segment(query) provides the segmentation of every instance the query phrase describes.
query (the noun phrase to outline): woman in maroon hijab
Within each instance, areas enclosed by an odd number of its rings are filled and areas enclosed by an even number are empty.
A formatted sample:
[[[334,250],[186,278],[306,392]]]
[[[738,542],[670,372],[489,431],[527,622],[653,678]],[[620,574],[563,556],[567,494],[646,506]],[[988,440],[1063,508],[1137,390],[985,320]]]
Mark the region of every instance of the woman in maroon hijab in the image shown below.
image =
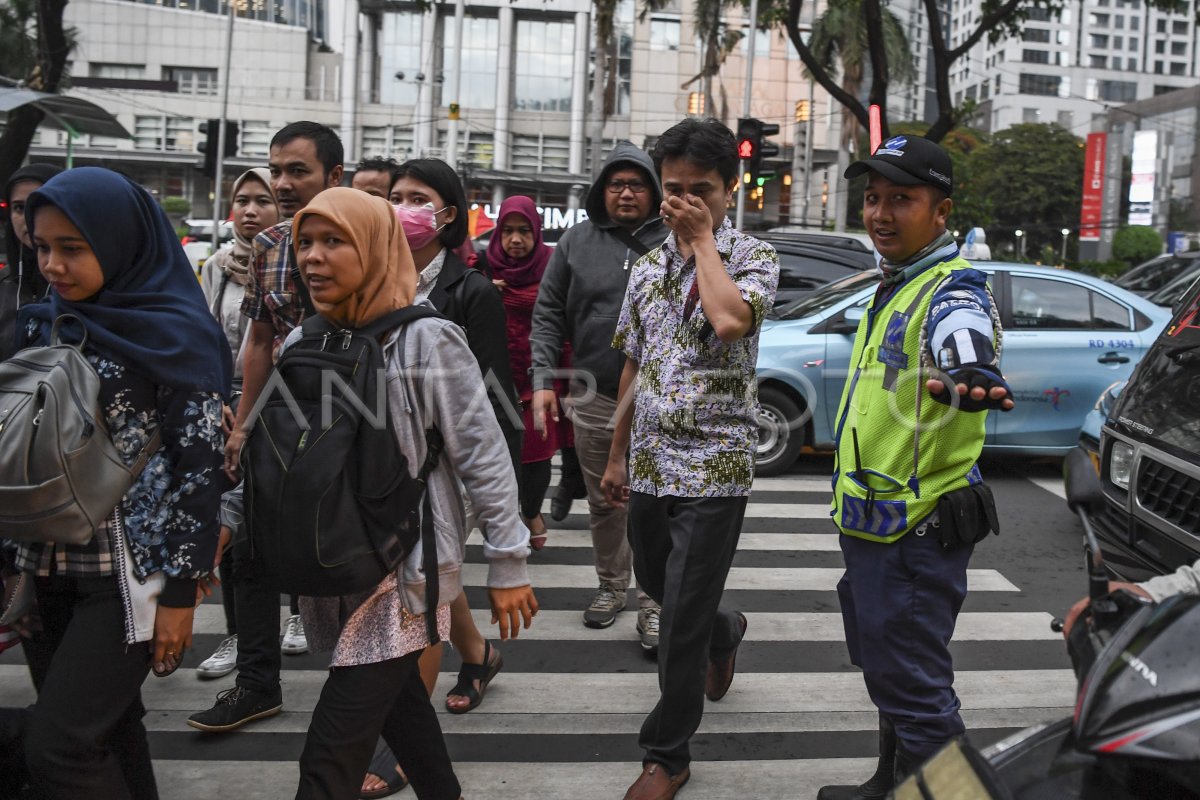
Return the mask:
[[[534,434],[531,406],[532,386],[529,374],[531,363],[530,335],[532,314],[541,280],[553,250],[543,242],[540,216],[532,199],[525,196],[513,196],[501,205],[496,227],[486,251],[486,269],[501,293],[507,317],[507,342],[514,379],[522,404],[525,433],[521,457],[522,465],[519,480],[521,516],[531,533],[530,546],[539,551],[546,543],[547,528],[540,512],[551,478],[551,458],[560,447],[568,449],[573,447],[573,435],[569,421],[564,416],[559,424],[549,430],[546,439]],[[559,367],[570,366],[570,350],[566,347]]]

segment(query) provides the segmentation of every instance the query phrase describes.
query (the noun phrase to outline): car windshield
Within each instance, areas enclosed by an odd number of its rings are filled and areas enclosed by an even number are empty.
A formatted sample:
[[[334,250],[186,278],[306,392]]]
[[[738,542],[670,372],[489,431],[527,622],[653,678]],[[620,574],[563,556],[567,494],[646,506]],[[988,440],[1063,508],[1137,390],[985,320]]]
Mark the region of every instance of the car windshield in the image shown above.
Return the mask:
[[[866,271],[842,278],[819,289],[803,299],[791,305],[780,308],[774,318],[782,320],[800,319],[818,314],[879,280],[878,274],[873,270]]]
[[[1120,424],[1135,434],[1141,433],[1154,436],[1156,441],[1177,449],[1183,457],[1200,452],[1200,286],[1190,292],[1182,307],[1145,357],[1135,380],[1131,381],[1122,394],[1116,415]]]
[[[1195,266],[1172,280],[1164,286],[1148,296],[1147,300],[1156,305],[1171,308],[1184,295],[1200,274],[1200,261]]]

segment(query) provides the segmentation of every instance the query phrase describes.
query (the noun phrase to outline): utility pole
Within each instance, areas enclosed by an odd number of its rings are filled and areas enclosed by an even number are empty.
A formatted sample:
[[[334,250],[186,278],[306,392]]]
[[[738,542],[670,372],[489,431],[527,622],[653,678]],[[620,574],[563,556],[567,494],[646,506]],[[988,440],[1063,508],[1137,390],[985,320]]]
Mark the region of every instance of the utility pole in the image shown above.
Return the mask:
[[[445,152],[446,161],[452,169],[458,170],[458,125],[460,110],[458,101],[461,81],[462,47],[465,9],[465,0],[456,0],[455,11],[455,28],[449,87],[447,146]]]
[[[742,118],[749,118],[751,114],[752,83],[755,52],[758,0],[751,0],[749,12],[749,39],[747,51],[747,58]],[[738,190],[736,213],[736,227],[739,231],[743,229],[747,186],[745,180],[746,160],[739,160],[738,179],[739,183]]]
[[[808,104],[808,119],[804,123],[806,127],[805,145],[803,157],[804,170],[802,216],[801,225],[810,226],[809,212],[810,207],[814,125],[813,119],[815,82],[810,74],[809,81]],[[816,4],[814,1],[811,5],[811,13],[809,29],[810,35],[816,19]]]
[[[234,15],[233,0],[227,0],[228,16],[224,57],[224,68],[222,78],[222,101],[217,145],[216,164],[214,178],[212,253],[218,251],[220,238],[220,224],[222,217],[222,203],[223,161],[226,150],[227,120],[230,80]]]

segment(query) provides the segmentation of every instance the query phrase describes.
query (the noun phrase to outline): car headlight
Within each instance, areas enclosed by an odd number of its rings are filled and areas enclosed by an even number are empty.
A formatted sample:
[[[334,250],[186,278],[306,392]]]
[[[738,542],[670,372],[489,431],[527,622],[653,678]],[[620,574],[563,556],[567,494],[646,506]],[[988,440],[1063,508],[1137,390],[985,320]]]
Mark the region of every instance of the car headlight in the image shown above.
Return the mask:
[[[1134,451],[1132,447],[1122,442],[1114,442],[1110,452],[1109,477],[1112,484],[1128,492],[1133,461]]]

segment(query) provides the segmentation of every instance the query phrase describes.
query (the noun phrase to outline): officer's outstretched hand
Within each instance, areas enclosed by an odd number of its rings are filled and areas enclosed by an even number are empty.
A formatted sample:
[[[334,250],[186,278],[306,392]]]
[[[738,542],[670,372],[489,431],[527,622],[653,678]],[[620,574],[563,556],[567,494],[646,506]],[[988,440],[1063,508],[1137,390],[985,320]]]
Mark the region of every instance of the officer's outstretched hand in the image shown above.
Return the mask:
[[[1015,406],[1011,391],[1001,375],[991,367],[983,366],[958,367],[944,374],[953,381],[953,391],[957,393],[957,398],[952,397],[946,382],[940,379],[931,379],[927,381],[927,388],[935,401],[948,405],[957,405],[960,410],[974,412],[995,409],[1008,412]]]

